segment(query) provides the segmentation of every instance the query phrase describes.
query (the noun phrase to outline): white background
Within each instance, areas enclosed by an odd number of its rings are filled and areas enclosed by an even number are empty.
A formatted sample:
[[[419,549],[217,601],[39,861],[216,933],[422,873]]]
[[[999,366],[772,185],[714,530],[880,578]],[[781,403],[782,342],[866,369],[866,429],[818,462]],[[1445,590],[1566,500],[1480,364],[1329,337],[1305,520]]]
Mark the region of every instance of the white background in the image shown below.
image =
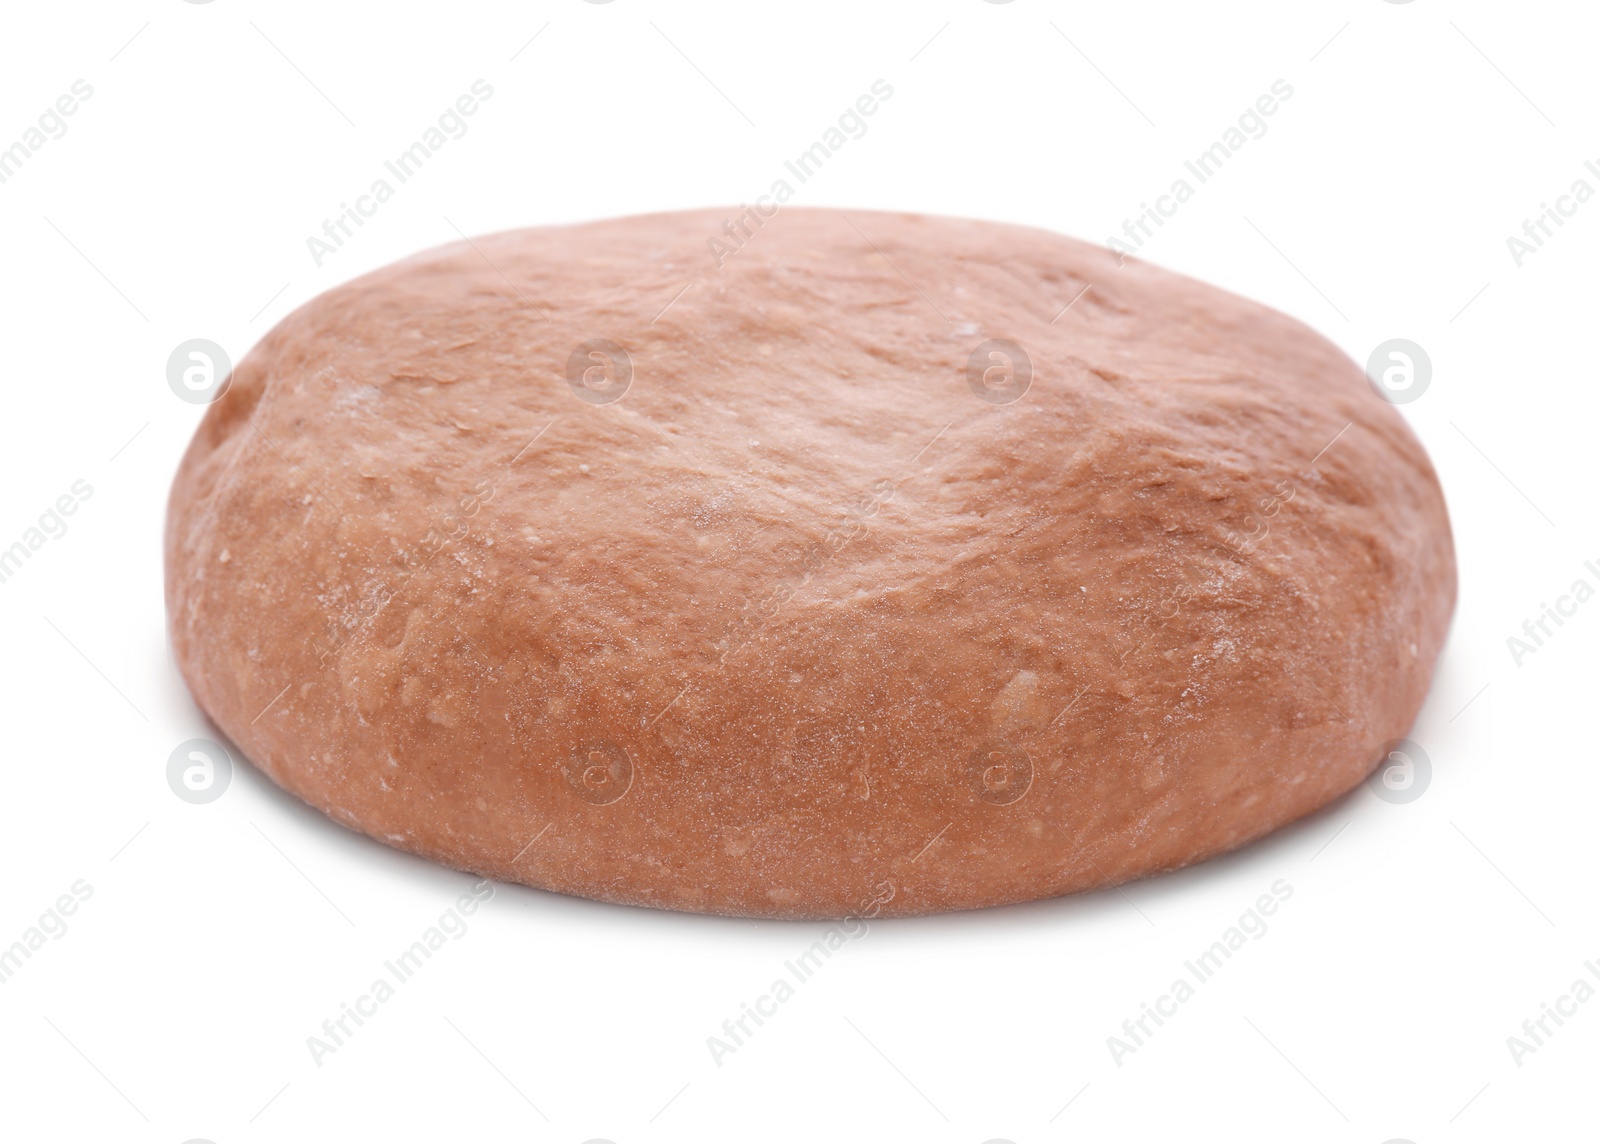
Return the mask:
[[[1600,999],[1587,1003],[1519,1066],[1506,1040],[1600,961],[1593,714],[1600,603],[1590,603],[1518,667],[1505,642],[1600,557],[1594,516],[1597,199],[1517,267],[1505,239],[1600,160],[1592,5],[1378,0],[1129,5],[947,0],[907,4],[371,3],[126,1],[7,6],[0,33],[0,147],[17,140],[80,77],[94,94],[0,191],[5,394],[0,432],[0,547],[12,543],[77,479],[94,494],[0,591],[5,784],[0,821],[0,946],[16,940],[79,878],[94,894],[0,991],[0,1135],[17,1140],[229,1141],[472,1138],[539,1141],[1012,1140],[1484,1141],[1593,1138]],[[1144,249],[1144,257],[1292,312],[1363,360],[1381,340],[1405,336],[1426,348],[1436,372],[1424,398],[1402,408],[1438,467],[1453,513],[1462,597],[1432,692],[1413,733],[1434,764],[1422,798],[1391,806],[1365,788],[1241,854],[1117,890],[1015,908],[872,924],[719,1068],[705,1043],[824,928],[619,909],[508,885],[336,1054],[315,1065],[305,1043],[473,881],[352,835],[282,794],[246,765],[217,803],[189,806],[166,786],[166,757],[181,740],[212,734],[173,669],[164,629],[160,543],[166,487],[202,409],[176,400],[163,373],[173,346],[206,336],[239,357],[285,313],[336,283],[424,247],[509,227],[753,200],[877,78],[896,95],[793,201],[1006,219],[1103,241],[1282,77],[1294,98]],[[479,77],[496,92],[455,140],[319,269],[304,242]],[[1278,878],[1295,889],[1270,926],[1120,1067],[1105,1043]]]

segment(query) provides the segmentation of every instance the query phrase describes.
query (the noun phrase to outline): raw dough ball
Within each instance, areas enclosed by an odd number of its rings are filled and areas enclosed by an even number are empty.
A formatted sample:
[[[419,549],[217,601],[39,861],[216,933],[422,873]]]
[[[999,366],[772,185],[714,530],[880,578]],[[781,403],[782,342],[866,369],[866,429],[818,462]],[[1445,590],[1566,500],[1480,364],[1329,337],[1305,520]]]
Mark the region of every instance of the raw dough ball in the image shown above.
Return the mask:
[[[1242,846],[1358,785],[1418,712],[1454,605],[1455,573],[1446,508],[1430,462],[1400,417],[1336,347],[1291,318],[1203,284],[1053,234],[998,224],[905,215],[782,209],[718,261],[707,249],[729,212],[680,213],[507,233],[430,251],[330,291],[290,315],[248,355],[196,434],[171,491],[166,594],[178,664],[203,710],[276,782],[345,824],[392,845],[488,876],[613,902],[775,918],[924,913],[1054,896],[1171,869]]]

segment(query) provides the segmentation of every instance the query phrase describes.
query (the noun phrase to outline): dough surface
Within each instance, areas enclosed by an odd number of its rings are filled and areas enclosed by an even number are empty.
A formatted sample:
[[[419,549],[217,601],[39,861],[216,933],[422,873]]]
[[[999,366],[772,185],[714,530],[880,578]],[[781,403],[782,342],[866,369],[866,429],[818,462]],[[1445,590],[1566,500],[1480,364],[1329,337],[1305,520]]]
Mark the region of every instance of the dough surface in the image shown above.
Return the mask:
[[[1358,785],[1417,715],[1455,603],[1455,568],[1446,508],[1432,465],[1399,415],[1335,346],[1282,313],[1101,248],[1028,228],[921,216],[783,208],[718,264],[707,249],[733,211],[688,212],[505,233],[429,251],[324,293],[286,318],[241,362],[184,456],[168,505],[166,595],[176,660],[198,703],[257,767],[311,805],[382,842],[487,876],[612,902],[772,918],[915,914],[1037,899],[1169,870],[1244,845]]]

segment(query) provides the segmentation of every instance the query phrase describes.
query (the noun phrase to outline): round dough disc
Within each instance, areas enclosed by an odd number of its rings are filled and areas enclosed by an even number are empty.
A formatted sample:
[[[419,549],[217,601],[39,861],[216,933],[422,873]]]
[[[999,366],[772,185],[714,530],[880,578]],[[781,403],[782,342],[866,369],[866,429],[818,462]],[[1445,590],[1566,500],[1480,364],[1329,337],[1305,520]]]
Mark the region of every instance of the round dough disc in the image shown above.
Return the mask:
[[[1124,882],[1242,846],[1360,784],[1419,711],[1455,600],[1455,571],[1446,508],[1432,466],[1406,424],[1341,351],[1303,325],[1263,306],[1106,250],[1034,229],[937,217],[783,208],[774,215],[690,212],[506,233],[426,252],[327,292],[290,315],[245,358],[199,428],[171,490],[166,594],[177,661],[200,706],[258,768],[308,803],[385,843],[491,877],[617,903],[768,917],[916,914],[1028,900]]]

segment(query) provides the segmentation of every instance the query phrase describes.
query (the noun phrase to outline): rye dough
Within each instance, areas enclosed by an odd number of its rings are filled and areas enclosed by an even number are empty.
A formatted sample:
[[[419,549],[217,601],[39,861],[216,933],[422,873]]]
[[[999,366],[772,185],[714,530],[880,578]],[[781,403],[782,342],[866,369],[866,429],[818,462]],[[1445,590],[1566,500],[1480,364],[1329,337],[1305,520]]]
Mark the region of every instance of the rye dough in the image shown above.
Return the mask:
[[[1212,287],[1050,232],[916,215],[787,209],[724,229],[730,210],[680,213],[506,233],[429,251],[329,291],[289,315],[247,355],[197,431],[171,490],[165,586],[176,660],[200,706],[258,768],[309,804],[380,841],[478,874],[610,902],[764,917],[920,914],[1062,895],[1175,868],[1242,846],[1360,784],[1420,709],[1455,601],[1455,570],[1446,507],[1431,463],[1402,419],[1340,350],[1296,320]]]

